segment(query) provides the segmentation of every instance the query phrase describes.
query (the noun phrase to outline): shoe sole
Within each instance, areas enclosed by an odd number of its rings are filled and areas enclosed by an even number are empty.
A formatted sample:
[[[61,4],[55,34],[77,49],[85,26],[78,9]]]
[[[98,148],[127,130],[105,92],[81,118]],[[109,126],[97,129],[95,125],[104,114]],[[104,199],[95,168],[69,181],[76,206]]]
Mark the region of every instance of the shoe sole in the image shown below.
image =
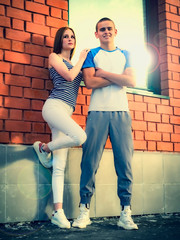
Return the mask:
[[[128,226],[121,222],[118,222],[117,225],[117,226],[121,227],[126,230],[138,230],[138,227],[126,227]]]
[[[41,157],[39,153],[39,144],[42,142],[38,141],[34,143],[33,146],[34,149],[37,155],[39,160],[44,167],[46,168],[50,168],[53,166],[47,166],[46,163],[45,165],[41,159]]]
[[[71,227],[69,223],[69,226],[67,226],[63,225],[58,222],[54,220],[51,220],[51,223],[56,225],[61,228],[62,228],[70,229]]]
[[[83,225],[73,225],[72,223],[72,227],[77,228],[81,228],[79,229],[85,228],[89,225],[91,225],[91,221],[89,221],[89,222]]]

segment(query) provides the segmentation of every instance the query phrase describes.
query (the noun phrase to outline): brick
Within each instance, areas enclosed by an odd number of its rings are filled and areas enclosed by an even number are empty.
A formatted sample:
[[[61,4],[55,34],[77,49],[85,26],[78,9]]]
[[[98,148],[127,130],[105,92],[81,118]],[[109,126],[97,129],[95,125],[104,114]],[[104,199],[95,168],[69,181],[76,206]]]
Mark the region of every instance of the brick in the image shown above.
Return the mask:
[[[52,80],[46,80],[45,83],[45,89],[50,90],[54,87],[53,86]]]
[[[48,79],[49,77],[49,73],[48,69],[41,68],[32,66],[25,66],[25,76],[39,78],[44,79]]]
[[[14,51],[23,52],[24,54],[24,52],[25,47],[24,49],[24,43],[19,41],[12,41],[12,50]]]
[[[138,140],[134,140],[134,149],[137,150],[147,150],[147,142],[146,141]]]
[[[16,19],[13,19],[13,21],[12,25],[13,29],[22,30],[24,30],[24,21]]]
[[[77,100],[77,104],[85,104],[86,103],[85,100],[85,96],[83,95],[78,95]]]
[[[0,108],[0,119],[8,119],[8,109],[2,108]]]
[[[86,105],[82,106],[82,114],[85,116],[89,115],[88,114],[88,107],[89,106]]]
[[[32,56],[32,59],[31,64],[35,66],[39,66],[42,67],[44,66],[44,58],[39,56]]]
[[[163,105],[167,105],[168,106],[170,102],[168,99],[161,99],[161,104]]]
[[[60,19],[48,16],[47,15],[46,22],[47,26],[58,28],[59,28],[63,27],[68,26],[68,21],[67,21]]]
[[[42,113],[38,111],[24,111],[24,120],[26,121],[30,121],[35,122],[33,121],[38,122],[44,122],[43,118],[42,117]]]
[[[171,98],[170,101],[170,105],[175,107],[179,107],[180,105],[180,99],[175,99]]]
[[[173,150],[173,143],[167,142],[157,142],[157,150],[159,151],[172,152]]]
[[[148,149],[146,150],[151,151],[156,151],[156,142],[154,141],[148,141],[147,145],[148,143]]]
[[[32,100],[31,103],[32,106],[31,107],[32,110],[40,110],[41,112],[44,102],[45,101],[37,100]]]
[[[47,91],[43,90],[32,89],[30,88],[25,88],[24,91],[24,97],[26,98],[35,99],[46,100],[48,96],[49,95]]]
[[[108,136],[105,146],[105,149],[112,149],[112,145],[110,140]]]
[[[33,78],[32,81],[32,88],[43,89],[44,89],[44,80],[35,78]]]
[[[10,0],[0,0],[0,4],[6,5],[10,5]]]
[[[37,24],[44,25],[45,25],[45,16],[40,14],[33,14],[33,22]]]
[[[25,44],[25,52],[31,54],[41,56],[48,57],[50,53],[50,49],[46,47],[42,46],[38,46],[31,44]]]
[[[171,22],[171,29],[177,31],[178,31],[178,23],[174,22]]]
[[[0,38],[0,48],[3,49],[8,49],[8,51],[11,47],[11,41],[7,39],[3,38]]]
[[[10,29],[6,29],[6,38],[9,39],[15,40],[23,42],[30,42],[30,33],[25,32],[17,30]]]
[[[45,4],[45,0],[34,0],[34,2]]]
[[[10,95],[14,97],[22,97],[23,95],[23,91],[22,87],[11,86],[10,89]]]
[[[86,122],[86,117],[84,116],[76,115],[72,115],[73,120],[79,124],[79,125],[84,126],[85,126]]]
[[[11,143],[18,144],[23,144],[24,143],[23,138],[23,133],[19,133],[15,132],[17,133],[12,132],[11,135]]]
[[[176,22],[179,22],[180,24],[179,16],[178,15],[167,12],[166,15],[166,19]]]
[[[163,140],[162,138],[163,142],[169,141],[167,142],[170,142],[170,134],[168,133],[163,133]]]
[[[171,142],[179,142],[180,144],[180,134],[171,134]]]
[[[161,132],[168,133],[166,132],[171,133],[173,132],[173,125],[167,124],[157,124],[157,131],[159,132]]]
[[[139,130],[146,131],[147,129],[147,127],[146,122],[142,121],[138,121],[134,120],[132,122],[132,126],[133,130]]]
[[[162,123],[169,123],[170,121],[170,116],[168,115],[162,114]]]
[[[5,7],[1,5],[0,6],[0,15],[5,15]]]
[[[61,18],[61,14],[62,10],[57,8],[51,7],[51,15],[52,17]],[[67,20],[67,19],[66,18],[66,20]]]
[[[170,123],[172,124],[176,124],[180,125],[180,117],[176,116],[170,116]]]
[[[75,108],[75,111],[72,113],[77,114],[81,115],[81,105],[79,105],[77,104]]]
[[[11,67],[11,72],[12,74],[23,75],[24,71],[24,69],[23,65],[19,64],[13,64],[12,62]]]
[[[148,131],[156,131],[156,123],[154,123],[148,122]]]
[[[32,123],[32,132],[40,133],[44,133],[45,131],[45,124],[41,123]]]
[[[144,132],[140,131],[135,131],[135,139],[138,140],[144,140]]]
[[[49,47],[53,47],[54,42],[54,38],[48,37],[46,37],[45,40],[45,45]]]
[[[44,45],[44,39],[45,37],[41,35],[37,34],[32,34],[32,43],[39,45]]]
[[[174,126],[174,133],[180,133],[180,126]]]
[[[10,115],[9,119],[14,120],[22,120],[22,110],[14,109],[10,109]]]
[[[9,95],[9,87],[6,85],[2,83],[0,83],[0,95],[4,95],[5,96]]]
[[[137,120],[143,120],[143,112],[137,111],[135,111],[135,114],[134,119]]]
[[[129,101],[129,108],[130,110],[141,111],[147,111],[147,104],[145,103],[137,102],[133,102]]]
[[[15,0],[12,0],[12,6],[16,8],[24,9],[24,0],[17,0],[19,1]]]
[[[156,105],[154,104],[149,103],[148,106],[148,112],[156,112]]]
[[[22,10],[15,8],[7,7],[7,16],[9,17],[18,19],[26,21],[31,21],[31,13],[27,11]]]
[[[91,95],[92,91],[92,89],[87,89],[86,87],[82,87],[82,93],[85,95]],[[127,94],[129,98],[131,98],[132,97],[133,98],[133,96],[132,94]],[[134,100],[132,99],[131,99],[128,100]]]
[[[6,61],[10,61],[12,62],[26,64],[30,64],[30,55],[28,54],[21,53],[10,51],[5,51],[5,59]]]
[[[173,113],[173,108],[169,106],[157,105],[157,113],[163,113],[172,115]]]
[[[161,141],[161,133],[155,132],[145,132],[145,140],[150,140],[153,141],[151,140],[157,141]]]
[[[7,132],[0,132],[0,142],[3,143],[9,143],[10,142],[9,133]]]
[[[63,13],[62,17],[64,20],[68,20],[68,11],[63,10],[62,15]]]
[[[31,134],[27,133],[29,134],[25,134],[24,141],[25,144],[32,144],[36,141],[38,140],[42,142],[46,143],[50,141],[50,135],[46,134],[30,133]]]
[[[0,107],[4,106],[3,105],[3,98],[4,97],[0,96]]]
[[[29,32],[38,34],[48,36],[50,35],[50,31],[49,27],[33,23],[29,22],[26,22],[26,31]]]
[[[30,122],[26,122],[11,120],[6,120],[5,123],[5,128],[7,131],[20,132],[31,132],[31,124]]]
[[[180,143],[175,143],[174,146],[174,152],[180,152]]]
[[[27,77],[14,75],[6,74],[5,77],[5,83],[9,85],[19,86],[26,87],[30,87],[30,78]]]
[[[48,5],[59,8],[63,9],[68,10],[68,2],[63,0],[58,0],[60,1],[54,0],[47,0],[47,5]]]
[[[0,60],[3,60],[3,50],[0,49]]]
[[[178,108],[179,107],[174,107],[174,115],[179,115],[180,117],[180,107]]]
[[[45,15],[49,15],[49,6],[48,6],[41,4],[33,2],[27,1],[26,2],[25,9],[32,12],[40,13]]]
[[[7,62],[0,61],[0,72],[3,73],[10,73],[10,63],[5,63]]]
[[[4,106],[8,108],[24,109],[30,109],[30,100],[28,99],[19,98],[11,97],[5,97],[5,101]]]
[[[0,26],[6,27],[10,27],[10,18],[9,17],[1,16],[0,17]]]
[[[144,119],[145,121],[156,122],[161,122],[161,118],[160,114],[153,113],[149,113],[145,112],[144,115]]]

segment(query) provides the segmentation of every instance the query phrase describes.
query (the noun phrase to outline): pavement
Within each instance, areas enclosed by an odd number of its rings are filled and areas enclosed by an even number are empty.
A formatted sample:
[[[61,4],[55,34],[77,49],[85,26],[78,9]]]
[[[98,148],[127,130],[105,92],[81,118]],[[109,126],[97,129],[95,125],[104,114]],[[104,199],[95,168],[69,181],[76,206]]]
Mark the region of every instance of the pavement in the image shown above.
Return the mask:
[[[123,240],[170,240],[180,240],[180,213],[176,213],[172,214],[161,214],[151,215],[133,216],[134,222],[138,224],[139,230],[125,230],[117,226],[118,217],[104,218],[92,218],[92,224],[84,229],[73,228],[67,229],[61,229],[54,225],[50,221],[42,222],[28,222],[10,223],[0,224],[0,240],[4,240],[8,239],[13,240],[17,239],[30,240],[36,239],[45,240],[51,239],[56,240],[65,240],[63,239],[74,240],[114,240],[118,239]]]

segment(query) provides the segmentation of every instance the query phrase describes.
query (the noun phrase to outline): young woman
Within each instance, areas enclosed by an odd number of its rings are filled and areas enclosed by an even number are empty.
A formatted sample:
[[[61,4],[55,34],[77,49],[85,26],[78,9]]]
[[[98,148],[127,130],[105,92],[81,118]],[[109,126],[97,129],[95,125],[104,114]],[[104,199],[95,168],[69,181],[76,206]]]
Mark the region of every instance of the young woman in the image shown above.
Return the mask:
[[[54,86],[42,109],[42,114],[44,119],[48,124],[52,133],[52,141],[48,143],[42,143],[38,141],[33,144],[34,149],[41,163],[44,167],[49,168],[53,166],[52,183],[54,210],[51,221],[52,223],[57,225],[62,228],[70,228],[70,223],[67,219],[64,213],[63,208],[64,173],[67,159],[68,147],[79,146],[85,142],[86,138],[86,134],[84,131],[71,117],[75,107],[79,87],[82,77],[81,68],[89,50],[87,49],[83,50],[80,54],[79,60],[74,67],[72,66],[71,59],[73,55],[76,44],[76,40],[74,30],[68,27],[63,27],[58,30],[55,37],[53,51],[49,56],[49,69],[51,78]]]

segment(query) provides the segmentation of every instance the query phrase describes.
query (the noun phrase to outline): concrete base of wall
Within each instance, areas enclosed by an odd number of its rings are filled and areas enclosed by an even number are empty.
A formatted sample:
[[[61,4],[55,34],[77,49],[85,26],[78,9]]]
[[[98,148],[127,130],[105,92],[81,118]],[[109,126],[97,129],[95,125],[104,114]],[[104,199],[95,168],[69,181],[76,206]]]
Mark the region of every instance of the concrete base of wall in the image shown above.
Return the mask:
[[[18,145],[0,145],[0,223],[25,221],[48,220],[51,216],[53,208],[51,184],[52,170],[46,169],[40,165],[32,146]],[[180,166],[180,154],[153,152],[135,152],[133,160],[133,171],[134,179],[132,205],[132,215],[180,212],[180,206],[179,202],[180,196],[180,176],[179,172]],[[96,190],[91,203],[90,217],[120,216],[120,203],[117,194],[117,179],[114,167],[112,150],[105,150],[103,154],[99,169],[96,178]],[[69,150],[68,158],[65,175],[64,204],[64,208],[67,218],[71,219],[77,217],[79,212],[78,206],[79,202],[80,163],[82,154],[82,148],[74,148]]]

